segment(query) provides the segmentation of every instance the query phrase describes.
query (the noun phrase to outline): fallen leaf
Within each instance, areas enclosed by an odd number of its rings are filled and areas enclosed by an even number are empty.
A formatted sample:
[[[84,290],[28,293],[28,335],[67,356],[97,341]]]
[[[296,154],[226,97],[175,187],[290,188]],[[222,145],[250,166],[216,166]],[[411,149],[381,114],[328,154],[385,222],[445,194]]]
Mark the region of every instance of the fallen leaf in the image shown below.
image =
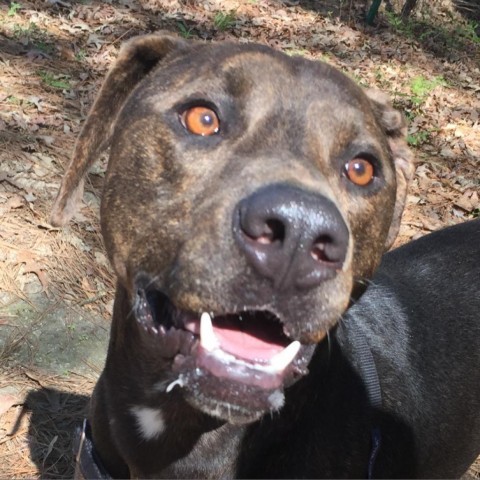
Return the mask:
[[[48,277],[44,271],[45,267],[38,262],[34,254],[27,250],[22,250],[17,253],[17,257],[16,259],[18,264],[25,263],[24,273],[32,273],[36,275],[42,285],[44,292],[47,292],[48,286]]]

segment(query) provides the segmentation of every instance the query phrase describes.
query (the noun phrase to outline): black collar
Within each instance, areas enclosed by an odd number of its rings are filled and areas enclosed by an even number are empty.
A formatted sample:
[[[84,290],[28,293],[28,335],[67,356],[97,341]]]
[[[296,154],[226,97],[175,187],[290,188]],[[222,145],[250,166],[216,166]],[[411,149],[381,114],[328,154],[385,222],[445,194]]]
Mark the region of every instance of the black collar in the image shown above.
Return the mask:
[[[357,355],[359,372],[366,389],[372,414],[373,422],[371,433],[371,447],[367,470],[367,479],[374,479],[374,468],[381,444],[381,431],[379,426],[376,421],[376,413],[382,406],[382,399],[381,388],[377,370],[372,352],[368,344],[364,333],[354,324],[350,325],[346,320],[343,325],[351,326],[352,330],[349,339]]]
[[[76,463],[75,479],[80,473],[80,478],[87,479],[96,479],[107,480],[112,478],[103,465],[95,449],[91,435],[91,428],[87,419],[84,419],[82,426],[77,428],[73,447]]]

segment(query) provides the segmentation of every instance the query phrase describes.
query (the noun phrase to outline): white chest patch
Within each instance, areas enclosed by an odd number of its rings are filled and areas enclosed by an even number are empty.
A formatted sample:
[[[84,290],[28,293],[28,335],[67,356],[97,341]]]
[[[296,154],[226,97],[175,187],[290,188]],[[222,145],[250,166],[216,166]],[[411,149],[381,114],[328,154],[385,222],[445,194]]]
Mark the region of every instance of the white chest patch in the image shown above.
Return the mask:
[[[159,437],[164,431],[166,427],[163,415],[160,409],[156,409],[140,406],[132,406],[130,410],[136,421],[138,430],[145,440],[151,440]]]

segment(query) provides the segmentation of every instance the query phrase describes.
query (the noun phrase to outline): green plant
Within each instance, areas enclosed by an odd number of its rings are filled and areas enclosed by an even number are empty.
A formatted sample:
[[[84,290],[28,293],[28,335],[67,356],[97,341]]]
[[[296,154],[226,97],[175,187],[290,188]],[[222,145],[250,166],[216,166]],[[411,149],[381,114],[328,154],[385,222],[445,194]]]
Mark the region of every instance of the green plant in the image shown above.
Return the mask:
[[[79,49],[75,54],[75,59],[80,62],[82,62],[86,57],[86,51],[82,49]]]
[[[7,103],[9,103],[13,105],[21,105],[23,102],[23,100],[13,95],[11,95],[6,98]]]
[[[7,15],[11,17],[16,15],[18,10],[22,8],[22,5],[18,3],[14,2],[11,2],[8,10]]]
[[[444,86],[448,84],[442,76],[435,77],[431,80],[427,79],[421,75],[412,79],[410,84],[410,88],[412,95],[411,99],[413,104],[416,106],[419,106],[423,104],[431,91],[438,86]]]
[[[49,44],[44,41],[40,40],[41,41],[35,41],[35,43],[34,44],[37,49],[47,54],[51,54],[54,52],[54,48],[53,45]]]
[[[408,144],[412,146],[419,146],[424,143],[428,140],[430,136],[430,132],[428,131],[418,131],[412,134],[408,134],[407,139]]]
[[[408,23],[405,23],[400,16],[391,11],[386,11],[385,14],[387,18],[387,20],[390,26],[395,30],[404,33],[408,30]]]
[[[228,13],[221,12],[217,12],[215,16],[213,21],[216,28],[221,31],[224,31],[234,25],[236,20],[235,13],[237,13],[233,10]]]
[[[38,27],[35,23],[31,22],[30,22],[27,27],[18,24],[14,24],[13,29],[13,33],[15,38],[28,37],[28,38],[32,36],[38,29]]]
[[[460,35],[471,41],[476,44],[480,43],[480,38],[477,32],[479,28],[479,24],[473,21],[470,21],[465,27],[460,30]]]
[[[65,75],[54,75],[53,73],[45,71],[39,71],[38,74],[44,83],[50,87],[63,90],[72,88],[69,81],[69,77]]]
[[[183,38],[188,39],[192,37],[192,33],[193,29],[192,27],[188,28],[186,24],[182,21],[176,23],[179,30],[180,34]]]

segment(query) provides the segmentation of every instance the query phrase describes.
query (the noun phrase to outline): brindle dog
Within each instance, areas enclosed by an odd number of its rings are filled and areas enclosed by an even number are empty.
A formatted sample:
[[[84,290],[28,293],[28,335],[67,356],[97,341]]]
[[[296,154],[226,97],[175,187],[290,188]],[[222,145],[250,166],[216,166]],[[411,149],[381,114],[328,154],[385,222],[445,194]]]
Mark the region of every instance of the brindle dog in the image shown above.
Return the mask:
[[[156,34],[131,39],[122,49],[103,86],[82,131],[53,209],[52,224],[63,225],[70,219],[82,194],[84,174],[103,149],[111,147],[101,207],[101,226],[107,252],[118,279],[110,343],[105,368],[94,391],[90,412],[92,461],[114,477],[188,478],[364,476],[368,467],[377,475],[457,474],[467,461],[462,456],[453,469],[435,470],[445,459],[427,450],[435,462],[415,458],[416,426],[435,435],[441,421],[454,421],[433,411],[423,418],[421,407],[409,425],[401,408],[407,403],[403,376],[378,368],[384,401],[381,411],[371,404],[355,351],[338,320],[361,294],[397,234],[413,164],[405,139],[405,121],[381,94],[365,91],[332,66],[282,54],[260,45],[189,43],[168,35]],[[403,327],[386,321],[385,346],[402,344]],[[371,444],[373,422],[381,433],[380,450]]]

